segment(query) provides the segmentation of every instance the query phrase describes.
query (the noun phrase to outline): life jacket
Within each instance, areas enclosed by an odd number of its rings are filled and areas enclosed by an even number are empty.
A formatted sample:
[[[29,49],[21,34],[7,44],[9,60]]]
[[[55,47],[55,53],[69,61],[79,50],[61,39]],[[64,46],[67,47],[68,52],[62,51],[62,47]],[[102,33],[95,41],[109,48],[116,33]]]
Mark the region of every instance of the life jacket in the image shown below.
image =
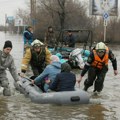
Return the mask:
[[[38,67],[45,67],[45,62],[46,52],[45,47],[41,47],[41,50],[39,54],[37,53],[32,49],[31,50],[31,57],[32,55],[31,60],[31,62],[30,60],[31,65]]]
[[[107,46],[106,51],[104,57],[101,59],[98,55],[96,51],[97,50],[93,50],[94,58],[94,60],[92,64],[91,65],[91,66],[96,67],[100,69],[102,69],[104,65],[108,65],[108,62],[109,58],[107,57],[109,57],[108,53],[109,55],[109,50]]]

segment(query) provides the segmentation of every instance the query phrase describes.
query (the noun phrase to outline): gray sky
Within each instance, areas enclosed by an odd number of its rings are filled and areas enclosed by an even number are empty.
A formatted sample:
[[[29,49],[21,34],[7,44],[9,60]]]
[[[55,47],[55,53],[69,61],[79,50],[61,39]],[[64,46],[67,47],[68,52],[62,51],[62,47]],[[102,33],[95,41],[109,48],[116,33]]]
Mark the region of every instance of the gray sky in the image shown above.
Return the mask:
[[[15,10],[16,12],[18,8],[23,8],[23,10],[26,6],[26,2],[29,2],[31,0],[0,0],[0,25],[3,24],[4,26],[5,22],[5,14],[7,14],[7,16],[15,16]]]
[[[23,8],[23,9],[27,7],[27,2],[30,2],[30,0],[0,0],[0,26],[1,24],[4,25],[5,23],[5,14],[7,14],[7,16],[15,16],[15,10],[16,12],[18,8]],[[118,0],[118,3],[120,7],[120,0]],[[83,0],[79,0],[81,1]]]

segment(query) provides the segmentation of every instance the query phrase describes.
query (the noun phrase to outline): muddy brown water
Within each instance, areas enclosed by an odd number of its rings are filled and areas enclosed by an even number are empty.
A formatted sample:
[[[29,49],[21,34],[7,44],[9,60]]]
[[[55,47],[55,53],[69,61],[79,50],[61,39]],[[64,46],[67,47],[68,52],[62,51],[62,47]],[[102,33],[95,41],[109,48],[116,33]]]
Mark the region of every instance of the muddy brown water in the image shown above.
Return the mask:
[[[0,120],[120,120],[120,73],[116,76],[114,76],[112,66],[110,61],[109,66],[109,70],[105,79],[104,85],[104,89],[103,90],[99,96],[92,96],[92,92],[93,88],[92,86],[88,91],[88,92],[91,96],[90,100],[90,104],[84,105],[64,106],[52,105],[48,104],[42,105],[44,104],[35,104],[31,102],[29,98],[27,98],[23,95],[14,90],[13,81],[12,77],[11,76],[7,70],[10,83],[10,84],[13,95],[9,97],[7,97],[0,95]],[[15,60],[15,63],[19,72],[20,72],[20,68],[22,55],[23,51],[23,43],[22,36],[18,35],[10,34],[5,34],[2,32],[0,32],[1,40],[0,49],[2,49],[5,40],[11,40],[13,43],[13,49],[11,54],[12,54]],[[120,60],[119,45],[109,45],[115,54],[117,58],[118,62],[118,71],[119,73]],[[79,77],[80,70],[74,70],[72,71],[76,73],[77,77]],[[83,89],[83,83],[86,76],[85,76],[82,81],[79,89]]]

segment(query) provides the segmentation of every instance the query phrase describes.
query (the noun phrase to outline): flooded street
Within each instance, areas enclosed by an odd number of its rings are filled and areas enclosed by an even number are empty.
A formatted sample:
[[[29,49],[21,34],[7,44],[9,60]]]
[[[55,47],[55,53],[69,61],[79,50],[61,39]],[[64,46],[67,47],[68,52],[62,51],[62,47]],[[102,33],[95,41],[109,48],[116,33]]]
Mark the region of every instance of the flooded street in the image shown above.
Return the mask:
[[[104,88],[100,95],[98,96],[91,96],[90,100],[90,104],[83,105],[65,106],[52,105],[48,104],[44,105],[42,104],[35,104],[31,102],[29,98],[25,98],[25,96],[21,94],[14,90],[13,81],[13,80],[10,74],[8,72],[9,81],[10,79],[10,84],[12,91],[13,95],[9,97],[7,97],[0,95],[0,120],[120,120],[120,73],[116,76],[114,76],[114,74],[111,62],[109,64],[109,70],[106,76],[104,84]],[[11,40],[13,44],[13,49],[11,53],[14,57],[18,72],[20,72],[21,59],[23,54],[23,43],[22,36],[12,34],[5,34],[1,32],[0,33],[1,40],[0,49],[3,47],[5,40]],[[117,58],[118,64],[118,73],[120,69],[120,67],[119,69],[120,63],[120,52],[119,45],[110,45],[113,51]],[[93,87],[91,87],[88,91],[89,94],[92,95]],[[82,82],[81,83],[80,89],[83,89],[83,84],[85,77],[84,77]],[[81,71],[75,71],[77,74]]]

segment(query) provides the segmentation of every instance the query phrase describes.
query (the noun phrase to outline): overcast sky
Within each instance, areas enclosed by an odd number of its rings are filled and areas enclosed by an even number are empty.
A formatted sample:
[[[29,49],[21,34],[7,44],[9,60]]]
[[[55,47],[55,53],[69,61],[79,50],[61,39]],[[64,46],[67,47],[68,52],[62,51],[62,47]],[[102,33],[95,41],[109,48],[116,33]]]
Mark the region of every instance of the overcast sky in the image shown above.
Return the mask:
[[[4,26],[5,22],[5,14],[7,14],[7,16],[14,16],[15,14],[15,10],[16,12],[18,8],[23,8],[23,10],[26,6],[26,2],[29,2],[31,0],[0,0],[0,25],[3,24]]]
[[[5,23],[5,14],[7,14],[7,16],[15,16],[15,10],[16,12],[18,8],[23,8],[23,9],[27,7],[27,2],[30,2],[30,0],[0,0],[0,26],[1,24],[4,25]],[[119,5],[120,4],[120,0],[118,0]],[[83,0],[79,0],[81,1]]]

